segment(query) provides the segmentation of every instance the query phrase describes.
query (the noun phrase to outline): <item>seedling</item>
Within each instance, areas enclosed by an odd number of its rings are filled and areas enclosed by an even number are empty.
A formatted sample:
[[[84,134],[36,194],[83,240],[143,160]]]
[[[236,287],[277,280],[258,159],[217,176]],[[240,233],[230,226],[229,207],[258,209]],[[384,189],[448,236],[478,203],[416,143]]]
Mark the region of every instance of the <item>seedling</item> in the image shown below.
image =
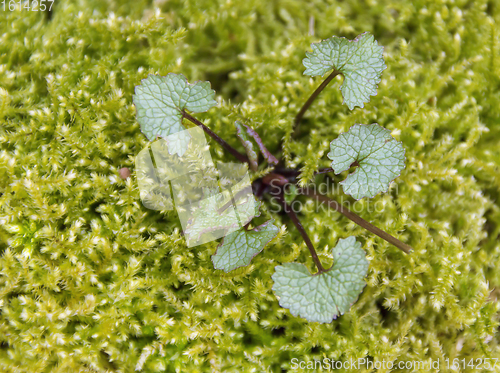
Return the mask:
[[[256,171],[258,166],[258,150],[273,169],[270,173],[254,181],[255,195],[261,199],[263,195],[270,192],[270,185],[278,189],[276,197],[302,236],[317,268],[317,272],[312,275],[302,263],[287,263],[275,268],[273,288],[282,307],[288,308],[293,315],[303,317],[310,321],[329,322],[346,312],[356,300],[365,285],[364,278],[368,269],[368,262],[360,244],[353,236],[339,240],[332,252],[334,263],[328,270],[323,267],[312,243],[301,223],[289,204],[299,194],[318,200],[407,253],[411,252],[411,247],[369,223],[334,200],[305,188],[297,187],[295,179],[299,170],[278,167],[279,159],[271,154],[256,131],[243,123],[235,122],[236,132],[247,154],[240,153],[191,114],[208,110],[217,104],[209,82],[188,83],[183,75],[170,73],[165,77],[151,75],[136,87],[134,100],[137,110],[137,118],[143,132],[149,140],[169,136],[168,153],[181,155],[185,152],[190,140],[183,123],[184,119],[199,127],[240,161],[248,164],[251,170]],[[341,183],[345,193],[356,199],[371,198],[380,192],[384,192],[405,166],[404,146],[391,136],[389,131],[374,123],[354,125],[331,142],[328,158],[332,160],[331,168],[319,169],[316,174],[332,172],[338,174],[353,167],[357,169]],[[383,57],[383,47],[379,46],[372,35],[365,32],[352,41],[334,36],[312,45],[312,52],[307,52],[303,63],[306,68],[304,75],[317,76],[331,72],[306,101],[294,120],[295,134],[305,113],[324,88],[339,74],[343,76],[343,83],[340,89],[346,105],[352,110],[357,106],[362,108],[376,92],[382,71],[386,68]],[[215,268],[228,272],[242,266],[247,266],[251,261],[279,232],[272,219],[250,230],[249,223],[225,236],[220,243],[212,259]],[[232,222],[225,205],[218,209],[212,209],[209,214],[218,216],[222,228],[226,217]],[[203,229],[203,220],[206,214],[201,213],[190,222],[190,229]],[[256,203],[257,215],[260,203]]]

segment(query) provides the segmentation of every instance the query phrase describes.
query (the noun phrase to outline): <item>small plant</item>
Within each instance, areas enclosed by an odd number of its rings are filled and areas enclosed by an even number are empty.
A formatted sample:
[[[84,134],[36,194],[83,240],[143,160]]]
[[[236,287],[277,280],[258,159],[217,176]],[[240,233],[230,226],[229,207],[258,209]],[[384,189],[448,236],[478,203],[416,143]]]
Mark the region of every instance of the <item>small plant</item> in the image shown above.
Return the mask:
[[[244,147],[246,155],[239,152],[189,113],[205,112],[217,104],[209,82],[188,83],[183,75],[170,73],[165,77],[151,75],[136,87],[134,100],[137,110],[137,119],[144,134],[151,140],[168,137],[168,153],[183,156],[191,139],[183,123],[184,119],[201,128],[241,162],[248,164],[251,170],[256,171],[258,166],[258,150],[272,168],[271,172],[253,182],[255,196],[260,199],[273,188],[277,199],[302,236],[318,271],[312,275],[302,263],[287,263],[275,268],[273,289],[282,307],[288,308],[293,315],[321,323],[329,322],[346,312],[357,299],[365,284],[364,279],[368,269],[368,262],[359,242],[353,236],[339,240],[332,252],[334,263],[328,270],[323,267],[312,243],[296,214],[288,205],[299,193],[325,203],[351,220],[407,253],[411,252],[411,247],[371,224],[338,203],[305,187],[300,188],[295,184],[299,170],[279,167],[280,159],[271,154],[255,130],[239,122],[235,122],[236,132]],[[371,198],[380,192],[384,192],[405,166],[404,146],[391,136],[389,131],[375,124],[357,124],[331,142],[328,158],[332,160],[331,168],[319,169],[316,174],[332,172],[338,174],[354,167],[355,171],[341,182],[344,192],[356,199]],[[312,45],[312,52],[307,52],[303,63],[306,68],[304,75],[316,76],[330,73],[303,105],[294,120],[295,134],[305,113],[324,88],[338,75],[343,75],[343,83],[340,89],[346,105],[352,110],[357,106],[362,108],[376,92],[382,71],[386,68],[383,57],[383,47],[379,46],[372,35],[365,32],[352,41],[335,36]],[[278,230],[272,219],[256,227],[249,229],[250,222],[226,235],[220,243],[212,259],[215,268],[228,272],[238,267],[245,266],[277,236]],[[210,215],[217,214],[222,229],[229,213],[225,208],[211,210]],[[191,226],[201,230],[204,226],[204,214],[199,214],[190,222]],[[259,215],[260,202],[257,202],[255,216]]]

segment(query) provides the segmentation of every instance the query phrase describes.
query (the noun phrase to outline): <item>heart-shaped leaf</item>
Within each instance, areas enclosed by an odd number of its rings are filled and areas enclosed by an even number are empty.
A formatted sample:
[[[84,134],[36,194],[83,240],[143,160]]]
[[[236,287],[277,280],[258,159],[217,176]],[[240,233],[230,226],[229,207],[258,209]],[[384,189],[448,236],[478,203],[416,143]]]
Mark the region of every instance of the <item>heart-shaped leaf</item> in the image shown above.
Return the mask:
[[[222,206],[217,200],[220,195],[214,195],[201,201],[195,210],[192,217],[189,222],[189,226],[184,233],[194,240],[199,238],[202,234],[218,230],[225,230],[226,234],[235,231],[249,222],[255,217],[260,205],[260,201],[256,201],[253,195],[242,197],[234,204],[230,204],[226,206]]]
[[[330,145],[331,150],[327,155],[332,161],[332,168],[337,175],[353,166],[358,166],[355,172],[351,174],[342,182],[344,192],[356,199],[375,196],[379,192],[386,191],[391,181],[395,179],[405,167],[405,151],[401,143],[392,137],[389,130],[385,129],[374,123],[369,125],[358,124],[351,127],[348,132],[340,134],[337,139],[333,140]]]
[[[344,103],[352,110],[355,106],[364,107],[364,103],[369,102],[371,97],[377,94],[377,86],[381,79],[380,77],[383,70],[387,67],[384,62],[383,55],[383,47],[378,45],[373,36],[368,33],[363,33],[355,39],[351,41],[344,38],[335,36],[317,43],[311,44],[313,52],[306,52],[306,58],[302,61],[306,69],[304,74],[311,76],[323,75],[327,72],[333,69],[340,72],[344,77],[344,81],[341,87],[341,91],[344,99]]]
[[[209,82],[197,82],[190,84],[182,74],[169,73],[165,77],[150,75],[135,88],[135,93],[133,100],[137,110],[137,119],[141,126],[141,130],[150,141],[160,137],[165,137],[186,130],[182,124],[183,110],[186,109],[192,112],[205,112],[218,103],[214,100],[215,92],[211,88]],[[171,137],[169,144],[169,153],[182,156],[186,150],[190,135],[185,132],[177,137]]]
[[[364,279],[368,268],[368,262],[359,242],[352,236],[345,239],[340,239],[337,245],[332,251],[334,262],[333,266],[325,272],[312,275],[303,264],[295,263],[287,263],[281,266],[277,266],[272,277],[274,282],[273,289],[279,300],[281,306],[290,310],[292,315],[302,317],[310,321],[324,323],[330,322],[338,316],[348,311],[351,306],[356,300],[365,285]]]
[[[276,236],[279,230],[273,223],[275,219],[271,219],[263,224],[247,231],[243,228],[233,232],[223,238],[217,249],[216,253],[212,257],[212,261],[215,269],[221,269],[227,272],[231,271],[239,267],[249,265],[252,258],[262,251],[265,246]]]

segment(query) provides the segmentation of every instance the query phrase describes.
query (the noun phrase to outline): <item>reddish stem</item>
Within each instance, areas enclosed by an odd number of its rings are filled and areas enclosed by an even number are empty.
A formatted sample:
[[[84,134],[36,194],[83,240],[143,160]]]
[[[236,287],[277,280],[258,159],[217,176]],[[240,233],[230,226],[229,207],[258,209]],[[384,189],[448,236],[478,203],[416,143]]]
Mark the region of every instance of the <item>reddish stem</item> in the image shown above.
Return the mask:
[[[325,269],[322,265],[315,250],[314,246],[297,216],[293,210],[286,202],[283,196],[283,191],[277,197],[283,207],[285,211],[289,216],[296,227],[302,236],[310,252],[314,262],[318,270],[317,274],[322,273],[327,271]]]
[[[409,253],[413,250],[411,246],[407,245],[391,235],[368,222],[337,202],[325,196],[310,191],[306,189],[301,189],[304,195],[314,198],[319,201],[327,203],[329,207],[334,209],[339,212],[352,221],[383,239],[397,247],[406,253]]]
[[[321,169],[320,169],[313,174],[316,175],[323,174],[335,171],[332,169],[334,168],[323,168]]]
[[[317,97],[321,92],[336,76],[340,74],[340,71],[334,70],[332,72],[321,84],[313,93],[309,98],[304,104],[299,112],[296,116],[294,122],[294,130],[296,131],[299,125],[301,120],[305,113]]]
[[[234,156],[240,161],[244,163],[250,163],[248,157],[239,152],[230,145],[196,118],[187,113],[188,112],[183,111],[183,117],[187,119],[196,125],[200,126],[204,131],[224,148]]]

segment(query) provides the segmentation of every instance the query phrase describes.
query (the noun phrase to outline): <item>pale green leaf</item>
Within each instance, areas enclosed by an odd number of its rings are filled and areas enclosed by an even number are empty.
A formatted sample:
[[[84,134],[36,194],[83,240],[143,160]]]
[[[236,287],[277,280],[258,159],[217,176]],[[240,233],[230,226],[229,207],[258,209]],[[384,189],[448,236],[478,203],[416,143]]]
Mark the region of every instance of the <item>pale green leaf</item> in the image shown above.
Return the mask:
[[[335,70],[340,72],[344,77],[344,81],[341,87],[341,91],[344,99],[344,103],[352,110],[355,106],[364,107],[364,103],[369,102],[371,97],[377,94],[377,86],[381,79],[380,77],[383,70],[387,67],[384,62],[383,55],[383,47],[378,45],[372,34],[364,33],[351,41],[344,38],[335,36],[317,43],[311,44],[313,52],[306,52],[306,58],[302,61],[306,69],[304,74],[311,76],[323,75],[330,70]]]
[[[210,82],[197,82],[190,84],[182,74],[169,73],[165,76],[150,75],[145,79],[135,89],[133,100],[137,110],[137,119],[141,126],[141,130],[149,140],[154,140],[158,136],[164,138],[168,136],[186,130],[182,124],[183,110],[186,109],[192,112],[205,112],[218,103],[214,100],[215,92],[210,87]],[[169,153],[183,155],[189,142],[189,135],[185,133],[182,135],[171,137],[169,144]]]
[[[343,133],[330,143],[330,151],[327,155],[332,161],[332,168],[337,175],[353,166],[357,166],[356,170],[341,182],[344,192],[359,200],[364,197],[372,197],[379,193],[387,190],[390,182],[400,175],[405,166],[405,151],[401,143],[392,137],[389,130],[385,129],[374,123],[369,125],[358,124],[351,127],[348,132]]]
[[[185,131],[177,132],[170,135],[164,138],[166,140],[169,154],[177,154],[180,158],[185,154],[188,148],[191,137],[188,131],[186,129]]]
[[[201,201],[193,216],[190,220],[189,226],[184,232],[194,239],[198,238],[205,233],[217,230],[225,230],[228,232],[233,232],[251,221],[259,211],[260,201],[257,201],[253,195],[240,199],[233,205],[231,204],[224,208],[221,208],[221,204],[217,202],[217,195],[207,198]]]
[[[217,249],[216,253],[212,257],[212,261],[215,269],[221,269],[227,272],[231,271],[239,267],[249,265],[252,258],[262,251],[265,246],[276,236],[279,230],[273,223],[275,219],[271,219],[265,223],[248,231],[243,228],[233,232],[223,238]]]
[[[333,266],[325,272],[312,275],[303,264],[295,263],[287,263],[281,266],[277,266],[272,277],[274,282],[273,289],[279,300],[281,306],[290,310],[292,315],[301,317],[313,322],[328,323],[349,310],[351,306],[357,299],[365,284],[364,278],[368,269],[368,262],[359,242],[356,242],[355,238],[351,236],[346,239],[340,239],[337,245],[332,251],[334,262]]]

